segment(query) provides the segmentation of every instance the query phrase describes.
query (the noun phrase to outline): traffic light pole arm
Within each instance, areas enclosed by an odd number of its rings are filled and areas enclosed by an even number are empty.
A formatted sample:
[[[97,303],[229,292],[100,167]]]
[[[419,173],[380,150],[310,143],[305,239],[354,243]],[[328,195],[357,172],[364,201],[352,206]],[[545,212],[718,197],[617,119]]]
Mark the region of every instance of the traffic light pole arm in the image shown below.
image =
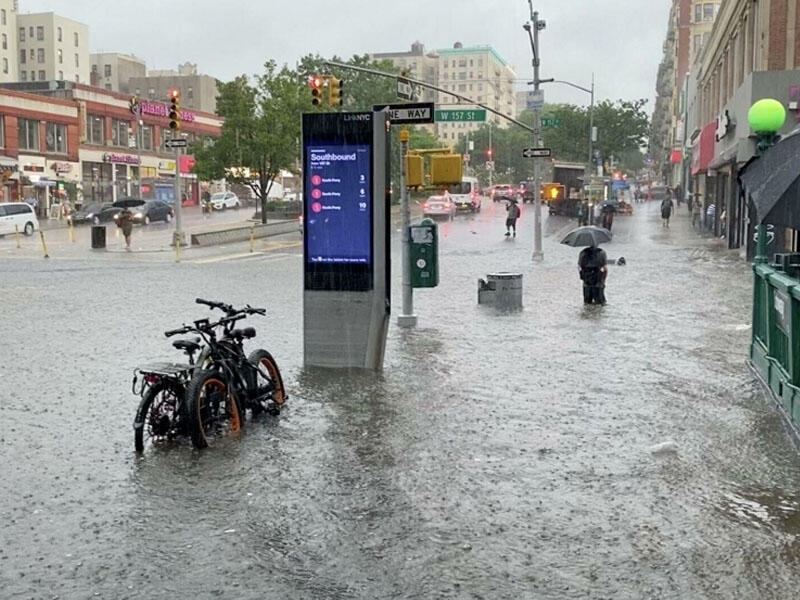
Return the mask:
[[[587,88],[564,80],[556,80],[552,79],[546,80],[540,80],[540,83],[550,82],[561,83],[586,92],[590,94],[589,121],[590,119],[589,130],[589,165],[592,165],[593,153],[593,132],[594,128],[593,121],[594,93],[594,74],[592,74],[592,79],[591,88]]]
[[[427,83],[407,77],[403,77],[412,84],[427,88],[456,98],[460,101],[482,108],[504,119],[517,125],[530,132],[535,132],[532,127],[486,105],[469,98]],[[362,72],[374,75],[392,78],[398,78],[398,73],[392,73],[330,61],[324,61],[324,64],[339,68]]]

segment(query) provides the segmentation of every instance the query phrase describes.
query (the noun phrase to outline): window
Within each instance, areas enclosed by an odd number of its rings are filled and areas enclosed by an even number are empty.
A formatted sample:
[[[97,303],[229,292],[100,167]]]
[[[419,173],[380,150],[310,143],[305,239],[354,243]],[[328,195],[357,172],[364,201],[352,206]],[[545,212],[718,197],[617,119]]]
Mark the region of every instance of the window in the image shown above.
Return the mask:
[[[42,26],[37,26],[36,29],[36,37],[37,41],[44,41],[44,27]]]
[[[35,57],[35,51],[32,47],[29,51],[29,57],[31,61],[34,61]]]
[[[111,139],[112,145],[126,147],[128,146],[128,132],[130,125],[129,121],[117,119],[112,119]]]
[[[58,80],[63,80],[64,78],[64,76],[63,71],[59,70],[58,73]]]
[[[3,72],[4,74],[8,74],[9,70],[8,60],[7,58],[3,58],[2,60],[3,68]]]
[[[29,28],[29,37],[32,41],[34,38],[34,28],[35,27],[31,26]]]
[[[91,68],[92,73],[98,73],[98,66],[97,64],[93,64],[92,63]]]
[[[104,89],[108,91],[113,91],[112,89],[113,87],[111,83],[107,83],[104,85]]]
[[[19,30],[19,41],[21,42],[25,42],[26,38],[25,33],[25,29],[24,27],[20,27]]]
[[[26,64],[27,52],[24,50],[20,50],[20,63],[22,64]]]
[[[76,68],[79,67],[79,54],[76,53],[74,56],[75,60],[75,66]]]
[[[0,147],[5,147],[5,133],[4,118],[1,114],[0,117]]]
[[[6,9],[0,9],[0,24],[2,25],[7,25]]]
[[[703,16],[702,21],[713,21],[715,16],[715,3],[705,3],[701,6],[703,6]]]
[[[187,98],[191,105],[191,102],[194,98],[193,89],[192,87],[189,87],[187,91]]]
[[[59,27],[57,29],[57,41],[61,42],[63,41],[62,34],[62,29],[63,28]]]
[[[63,53],[62,49],[58,49],[57,52],[57,59],[59,64],[63,64]]]
[[[20,150],[24,150],[39,151],[39,121],[37,120],[19,118],[18,121],[18,131],[19,135],[18,140]]]
[[[8,49],[8,45],[7,36],[4,32],[1,37],[2,41],[2,49],[6,50]]]
[[[20,73],[20,80],[24,82],[27,81],[27,71],[22,70]]]
[[[104,76],[106,77],[110,77],[112,73],[111,65],[109,64],[105,64],[104,67]]]
[[[36,71],[32,71],[34,70],[30,71],[30,79],[31,81],[35,81],[36,79]]]
[[[65,154],[67,153],[67,126],[63,124],[53,123],[46,123],[46,151],[50,153]]]
[[[104,117],[94,114],[88,114],[86,122],[86,143],[89,144],[102,145],[105,143],[104,132]]]
[[[74,35],[74,46],[77,47],[79,46],[79,36],[78,32],[75,32]]]
[[[46,78],[46,74],[44,70],[39,70],[38,73],[38,78],[40,81],[44,81]]]
[[[142,125],[140,131],[141,148],[144,150],[153,150],[153,125]]]
[[[45,49],[43,48],[38,48],[37,51],[37,62],[41,64],[45,62]]]

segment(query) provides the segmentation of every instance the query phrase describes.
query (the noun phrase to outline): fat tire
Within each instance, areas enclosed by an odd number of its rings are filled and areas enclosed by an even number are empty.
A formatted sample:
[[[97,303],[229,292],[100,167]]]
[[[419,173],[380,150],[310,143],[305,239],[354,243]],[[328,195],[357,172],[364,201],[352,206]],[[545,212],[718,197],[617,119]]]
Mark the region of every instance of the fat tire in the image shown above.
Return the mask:
[[[225,404],[224,410],[227,421],[224,426],[226,429],[220,437],[226,437],[239,432],[242,424],[241,410],[236,399],[230,390],[223,376],[216,370],[198,370],[193,376],[187,389],[188,418],[190,435],[195,448],[202,449],[214,444],[218,438],[208,431],[209,417],[207,409],[208,400],[216,401],[212,394],[220,394]]]
[[[274,390],[272,399],[273,403],[280,407],[285,403],[287,397],[285,392],[285,388],[279,368],[273,356],[267,351],[263,349],[257,349],[248,354],[248,361],[257,367],[260,374],[259,382],[267,378],[273,382],[274,386]],[[262,407],[252,409],[254,416],[259,413]],[[261,385],[258,381],[255,385]]]
[[[153,439],[151,428],[151,412],[155,402],[161,394],[165,392],[172,395],[175,400],[171,417],[170,430],[174,427],[174,422],[178,415],[173,412],[178,410],[179,400],[179,391],[173,386],[162,381],[155,384],[148,388],[142,397],[138,407],[134,423],[134,437],[135,449],[137,453],[142,453],[145,448],[145,433],[148,433],[147,439]],[[162,403],[157,408],[161,408]]]
[[[29,221],[25,224],[24,229],[24,235],[29,236],[33,235],[34,231],[34,227],[33,223]]]

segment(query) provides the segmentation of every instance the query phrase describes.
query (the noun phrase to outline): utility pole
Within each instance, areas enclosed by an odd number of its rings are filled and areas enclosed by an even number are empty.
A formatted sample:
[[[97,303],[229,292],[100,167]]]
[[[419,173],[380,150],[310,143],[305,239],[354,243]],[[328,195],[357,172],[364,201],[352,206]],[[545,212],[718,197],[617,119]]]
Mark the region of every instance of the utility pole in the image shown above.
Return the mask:
[[[402,327],[412,327],[417,325],[417,317],[413,310],[413,290],[411,282],[410,251],[410,214],[408,198],[408,191],[406,185],[407,177],[406,168],[410,133],[406,127],[402,127],[399,135],[401,146],[401,163],[400,182],[401,200],[402,244],[402,314],[398,316],[397,324]]]
[[[539,73],[540,61],[538,54],[538,34],[540,30],[545,28],[545,22],[538,19],[538,12],[533,10],[533,0],[528,0],[531,13],[531,22],[522,25],[529,35],[532,49],[533,83],[534,88],[533,125],[533,148],[541,148],[541,140],[540,136],[541,128],[540,112],[541,106],[540,83]],[[542,250],[541,203],[541,180],[539,158],[534,156],[533,160],[534,198],[534,249],[532,257],[533,261],[541,261],[544,257]]]

